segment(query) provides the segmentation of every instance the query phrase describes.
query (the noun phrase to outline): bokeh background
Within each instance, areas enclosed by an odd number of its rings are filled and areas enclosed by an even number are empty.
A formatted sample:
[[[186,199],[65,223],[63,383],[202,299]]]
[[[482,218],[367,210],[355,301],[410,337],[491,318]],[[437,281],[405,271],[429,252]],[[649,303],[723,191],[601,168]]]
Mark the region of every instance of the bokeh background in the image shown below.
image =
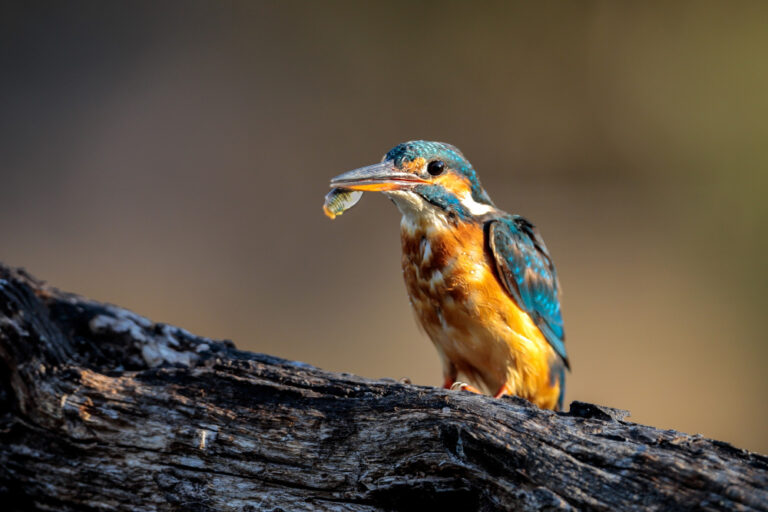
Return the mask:
[[[465,151],[498,206],[529,217],[540,227],[561,273],[568,347],[573,365],[566,397],[630,409],[634,421],[710,436],[768,453],[766,308],[768,284],[768,5],[764,2],[555,3],[385,2],[184,2],[2,2],[0,11],[0,258],[67,290],[130,307],[140,313],[212,337],[233,339],[239,347],[375,378],[409,376],[418,384],[439,385],[441,368],[431,343],[420,333],[409,310],[400,270],[398,211],[382,197],[368,194],[355,209],[332,222],[321,214],[329,176],[375,161],[396,142],[419,138],[451,142]]]

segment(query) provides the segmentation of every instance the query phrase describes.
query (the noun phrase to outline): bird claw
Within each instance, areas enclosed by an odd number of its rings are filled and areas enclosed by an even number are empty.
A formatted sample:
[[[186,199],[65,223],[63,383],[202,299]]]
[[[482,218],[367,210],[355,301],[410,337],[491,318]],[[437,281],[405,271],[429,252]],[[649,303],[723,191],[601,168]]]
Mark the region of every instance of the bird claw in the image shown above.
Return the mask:
[[[478,394],[482,394],[483,392],[467,383],[458,381],[453,383],[450,387],[451,390],[465,391]]]

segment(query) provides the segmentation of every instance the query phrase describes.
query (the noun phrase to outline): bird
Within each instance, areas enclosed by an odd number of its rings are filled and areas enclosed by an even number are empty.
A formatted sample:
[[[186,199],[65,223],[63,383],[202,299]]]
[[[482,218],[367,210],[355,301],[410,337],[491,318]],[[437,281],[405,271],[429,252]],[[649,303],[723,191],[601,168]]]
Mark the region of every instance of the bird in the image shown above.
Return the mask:
[[[418,322],[435,346],[442,363],[443,387],[494,396],[517,395],[545,409],[561,410],[565,389],[565,371],[570,368],[561,313],[559,280],[550,254],[536,227],[522,216],[507,213],[497,208],[481,184],[474,168],[458,148],[447,143],[415,140],[395,145],[379,163],[352,170],[332,178],[330,186],[336,190],[383,193],[396,205],[402,215],[400,226],[402,253],[401,265],[409,300]]]

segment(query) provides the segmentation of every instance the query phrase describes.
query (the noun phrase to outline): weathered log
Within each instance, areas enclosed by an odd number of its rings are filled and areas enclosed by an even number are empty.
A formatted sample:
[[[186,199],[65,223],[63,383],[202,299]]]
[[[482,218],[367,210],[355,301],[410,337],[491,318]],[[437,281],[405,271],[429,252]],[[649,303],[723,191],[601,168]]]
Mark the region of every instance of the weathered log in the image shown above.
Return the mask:
[[[59,291],[19,271],[0,266],[0,492],[4,510],[356,510],[573,510],[768,510],[768,458],[720,442],[631,423],[622,411],[576,402],[568,414],[541,410],[521,399],[488,397],[327,372],[308,365],[237,350],[231,342],[200,338],[173,326],[154,323],[127,310]]]

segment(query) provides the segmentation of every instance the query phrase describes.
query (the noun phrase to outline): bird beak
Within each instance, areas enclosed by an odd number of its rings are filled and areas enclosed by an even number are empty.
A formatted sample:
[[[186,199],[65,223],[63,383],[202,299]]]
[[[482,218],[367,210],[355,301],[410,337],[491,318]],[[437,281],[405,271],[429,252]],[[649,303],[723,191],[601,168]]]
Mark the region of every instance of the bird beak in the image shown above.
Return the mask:
[[[405,172],[398,169],[391,161],[386,160],[380,163],[353,170],[332,178],[330,187],[362,191],[393,191],[407,189],[427,182],[411,172]]]

